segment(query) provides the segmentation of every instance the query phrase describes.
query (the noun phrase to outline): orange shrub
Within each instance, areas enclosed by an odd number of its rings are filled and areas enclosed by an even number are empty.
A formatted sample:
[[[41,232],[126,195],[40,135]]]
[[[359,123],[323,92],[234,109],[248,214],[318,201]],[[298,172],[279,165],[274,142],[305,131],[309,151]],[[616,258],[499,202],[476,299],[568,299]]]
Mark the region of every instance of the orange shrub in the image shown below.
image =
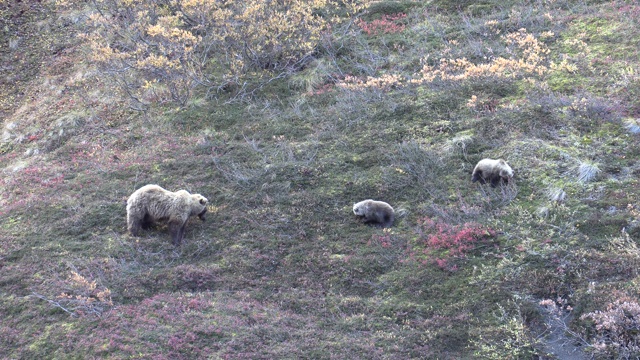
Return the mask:
[[[322,35],[335,25],[348,20],[353,13],[362,9],[368,0],[316,0],[304,2],[288,0],[275,1],[201,0],[144,0],[140,1],[122,0],[95,0],[96,11],[90,18],[92,25],[91,31],[84,35],[89,41],[91,59],[100,64],[105,72],[116,77],[128,94],[140,104],[172,100],[184,105],[195,86],[203,86],[212,91],[234,88],[239,89],[256,78],[265,81],[300,68],[311,58]]]

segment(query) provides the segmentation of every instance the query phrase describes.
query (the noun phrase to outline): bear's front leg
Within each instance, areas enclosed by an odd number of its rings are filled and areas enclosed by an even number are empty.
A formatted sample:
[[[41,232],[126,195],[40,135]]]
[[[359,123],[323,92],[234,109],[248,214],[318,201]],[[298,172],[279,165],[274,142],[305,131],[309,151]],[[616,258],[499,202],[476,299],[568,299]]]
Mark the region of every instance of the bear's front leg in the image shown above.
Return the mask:
[[[153,223],[153,222],[149,214],[145,214],[145,215],[143,219],[140,223],[140,227],[145,230],[149,229]]]
[[[169,229],[171,233],[172,237],[172,244],[176,246],[180,245],[184,236],[186,221],[185,224],[174,223],[170,223],[169,225]]]
[[[475,175],[474,176],[472,179],[472,183],[476,182],[476,181],[483,185],[486,184],[487,181],[486,180],[482,175],[480,172],[479,174]]]
[[[128,225],[128,229],[132,236],[136,237],[140,234],[139,233],[141,227],[141,223],[139,219],[138,221],[135,216],[129,215],[127,221]]]
[[[139,236],[140,226],[139,222],[135,221],[129,225],[129,231],[132,236],[137,237]]]

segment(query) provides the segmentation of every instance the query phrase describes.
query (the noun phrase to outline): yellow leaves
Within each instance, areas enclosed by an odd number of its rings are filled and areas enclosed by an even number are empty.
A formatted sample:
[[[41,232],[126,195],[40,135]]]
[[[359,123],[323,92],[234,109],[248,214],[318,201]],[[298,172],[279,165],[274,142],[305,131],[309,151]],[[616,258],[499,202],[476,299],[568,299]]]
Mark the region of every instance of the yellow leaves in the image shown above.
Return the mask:
[[[577,99],[577,98],[572,101],[572,103],[569,108],[574,111],[577,112],[586,112],[590,104],[589,100],[583,97],[584,98]]]
[[[368,76],[365,80],[352,76],[346,76],[344,80],[336,84],[336,86],[346,89],[355,90],[365,88],[374,88],[379,89],[385,91],[389,90],[394,87],[402,84],[403,82],[400,76],[396,74],[385,74],[379,77],[374,77]]]
[[[563,41],[563,45],[574,50],[574,52],[584,54],[584,56],[588,56],[591,52],[590,48],[586,42],[581,39],[586,36],[585,32],[580,34],[578,34],[577,38],[567,39]]]
[[[107,303],[110,305],[112,304],[110,296],[111,295],[111,291],[109,289],[105,288],[105,289],[96,293],[96,295],[95,295],[98,300],[102,302]]]
[[[478,99],[476,95],[472,95],[472,96],[467,102],[466,106],[469,108],[474,108],[476,107],[478,103]]]
[[[68,281],[69,288],[70,291],[63,292],[56,297],[59,299],[66,300],[76,304],[79,308],[82,307],[86,308],[94,306],[98,302],[104,305],[112,306],[111,291],[107,288],[98,290],[97,282],[94,280],[90,281],[76,271],[71,271]]]
[[[508,52],[514,54],[511,58],[500,57],[494,58],[490,62],[482,64],[474,64],[465,58],[455,59],[441,59],[438,67],[425,65],[416,78],[410,81],[415,84],[427,83],[439,79],[453,81],[460,81],[473,78],[492,76],[500,78],[515,78],[520,76],[535,75],[542,76],[549,70],[545,65],[550,50],[534,36],[523,29],[501,37],[508,47]],[[491,22],[486,22],[491,26]]]
[[[141,0],[96,0],[100,15],[92,15],[93,31],[85,37],[91,41],[91,56],[110,72],[126,79],[123,83],[129,84],[127,91],[139,99],[155,99],[185,102],[195,85],[214,86],[224,83],[236,83],[247,77],[265,77],[274,72],[288,71],[316,48],[320,39],[331,27],[331,21],[345,22],[351,19],[342,15],[344,11],[355,11],[367,5],[371,0],[276,0],[272,1],[256,0],[169,0],[165,1]],[[386,86],[391,80],[381,79],[371,86]],[[164,99],[165,90],[169,91],[170,99]],[[155,81],[162,86],[151,86],[151,81]],[[216,76],[203,75],[214,71]]]
[[[578,71],[578,69],[577,65],[569,63],[566,57],[559,63],[551,62],[550,67],[553,71],[563,71],[571,73],[574,73]]]
[[[539,37],[543,40],[548,39],[550,39],[554,37],[555,35],[555,33],[550,31],[544,31],[546,32],[542,32]]]
[[[76,285],[85,288],[90,291],[91,291],[95,290],[96,286],[96,282],[95,280],[90,282],[87,280],[81,275],[75,271],[71,272],[70,280]]]
[[[187,9],[192,8],[197,8],[206,7],[212,3],[216,3],[210,0],[184,0],[182,1],[174,1],[174,3],[178,3],[179,2],[182,7]]]
[[[91,24],[94,26],[98,26],[105,23],[105,19],[98,13],[93,13],[89,15],[88,19],[90,24]]]
[[[179,60],[169,60],[166,56],[153,54],[151,54],[147,57],[139,60],[135,64],[140,68],[146,68],[153,67],[161,69],[165,68],[170,69],[180,69],[181,66]]]
[[[157,36],[163,34],[165,29],[159,25],[152,25],[147,28],[147,34],[151,36]]]
[[[95,41],[90,41],[89,45],[91,49],[90,58],[94,61],[103,63],[108,62],[115,60],[123,60],[129,58],[130,56],[129,54],[116,51],[112,48],[110,46],[101,44]]]
[[[180,29],[181,22],[177,16],[166,16],[158,19],[157,24],[147,26],[146,32],[149,36],[156,37],[161,37],[170,42],[176,44],[191,44],[192,46],[198,43],[201,39],[195,36],[191,33],[183,29]]]
[[[146,80],[145,80],[142,86],[142,89],[147,90],[152,89],[157,85],[158,81],[155,79],[150,81]]]
[[[496,20],[488,20],[490,21],[486,21],[484,25],[494,32],[496,34],[500,34],[501,31],[499,27],[500,24],[501,23]]]

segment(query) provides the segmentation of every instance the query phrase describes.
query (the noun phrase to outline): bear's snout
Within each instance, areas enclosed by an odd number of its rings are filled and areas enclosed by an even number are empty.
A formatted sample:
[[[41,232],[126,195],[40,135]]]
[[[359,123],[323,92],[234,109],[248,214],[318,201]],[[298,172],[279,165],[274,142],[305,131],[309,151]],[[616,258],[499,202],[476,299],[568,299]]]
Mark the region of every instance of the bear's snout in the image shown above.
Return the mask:
[[[205,208],[199,215],[198,213],[198,217],[203,221],[205,221],[206,220],[205,215],[207,211],[207,208]]]

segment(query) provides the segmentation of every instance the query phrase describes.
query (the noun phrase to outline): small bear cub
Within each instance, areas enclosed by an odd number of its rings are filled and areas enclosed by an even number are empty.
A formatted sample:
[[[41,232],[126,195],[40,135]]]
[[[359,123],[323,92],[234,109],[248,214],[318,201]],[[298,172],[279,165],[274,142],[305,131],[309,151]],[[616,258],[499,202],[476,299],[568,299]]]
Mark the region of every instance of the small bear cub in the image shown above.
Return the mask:
[[[364,223],[383,227],[387,228],[392,226],[394,221],[394,210],[387,202],[377,201],[371,199],[367,199],[353,205],[353,213],[358,216],[364,218]]]
[[[479,161],[473,170],[472,179],[472,183],[478,181],[482,184],[490,183],[492,187],[496,187],[499,183],[508,184],[514,175],[513,169],[502,159],[493,160],[493,159],[486,158]]]

